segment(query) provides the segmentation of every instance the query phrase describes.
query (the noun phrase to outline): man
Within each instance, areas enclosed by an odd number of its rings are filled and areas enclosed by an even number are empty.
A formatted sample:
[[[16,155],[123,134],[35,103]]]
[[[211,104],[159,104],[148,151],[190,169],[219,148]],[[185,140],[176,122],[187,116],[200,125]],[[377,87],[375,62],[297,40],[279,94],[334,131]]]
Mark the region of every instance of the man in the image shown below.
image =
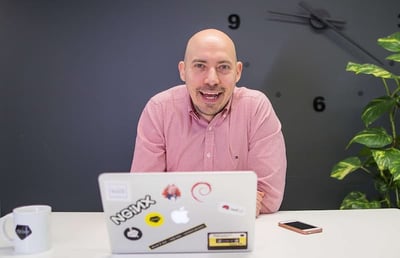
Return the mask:
[[[234,43],[225,33],[214,29],[207,29],[194,34],[187,43],[184,60],[178,63],[180,77],[186,84],[173,87],[152,97],[147,104],[143,111],[138,124],[137,135],[131,171],[196,171],[251,170],[256,172],[258,177],[257,216],[261,213],[271,213],[277,211],[281,204],[284,192],[286,169],[286,156],[284,140],[281,130],[281,125],[268,99],[262,92],[235,86],[241,77],[242,65],[237,59]]]

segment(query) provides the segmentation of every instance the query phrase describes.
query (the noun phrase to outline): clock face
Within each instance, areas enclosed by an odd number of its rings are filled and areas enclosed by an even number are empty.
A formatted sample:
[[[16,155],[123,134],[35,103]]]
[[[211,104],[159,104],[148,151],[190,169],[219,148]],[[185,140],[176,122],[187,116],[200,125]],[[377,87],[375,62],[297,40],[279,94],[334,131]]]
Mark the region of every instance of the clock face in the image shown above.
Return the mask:
[[[339,203],[348,191],[357,189],[369,192],[372,187],[367,179],[357,174],[343,181],[337,181],[329,177],[332,166],[340,160],[358,151],[355,147],[345,151],[345,147],[354,134],[362,129],[363,125],[360,118],[363,107],[373,98],[384,95],[384,89],[380,80],[373,77],[356,75],[345,70],[348,61],[360,63],[372,63],[385,66],[395,72],[400,70],[383,59],[390,54],[376,44],[378,38],[387,36],[399,30],[400,18],[400,9],[397,1],[388,1],[384,6],[377,3],[353,1],[320,1],[316,3],[300,2],[285,3],[268,6],[263,25],[258,27],[253,33],[240,31],[246,28],[244,22],[251,18],[236,12],[230,21],[240,43],[248,37],[258,39],[251,42],[252,47],[240,46],[239,52],[244,59],[245,67],[242,83],[250,85],[258,85],[270,98],[281,120],[286,139],[288,160],[287,187],[282,209],[327,208],[335,208],[332,203]],[[322,22],[312,15],[322,18]],[[238,21],[240,17],[240,28]]]
[[[15,203],[26,203],[30,200],[53,204],[55,210],[102,210],[95,179],[99,171],[129,171],[136,134],[137,121],[145,104],[152,95],[180,83],[177,65],[182,58],[187,39],[196,31],[211,27],[226,31],[236,43],[238,57],[245,65],[239,85],[261,90],[269,97],[281,121],[286,142],[288,159],[287,184],[282,209],[336,209],[348,190],[371,187],[363,177],[352,175],[342,182],[329,177],[333,164],[357,150],[344,148],[352,136],[362,128],[360,116],[363,108],[371,99],[383,95],[384,90],[379,80],[368,76],[357,76],[344,70],[348,61],[360,63],[375,61],[362,48],[383,62],[388,53],[376,44],[377,39],[400,30],[400,0],[371,1],[351,0],[330,0],[308,1],[300,5],[298,0],[221,0],[189,1],[170,1],[105,1],[90,3],[86,1],[72,1],[67,4],[48,1],[0,1],[0,58],[2,86],[7,88],[0,94],[1,112],[1,127],[2,168],[8,175],[0,179],[0,194],[1,212],[11,211]],[[309,20],[311,11],[334,25],[337,31],[317,19]],[[64,198],[74,184],[74,195],[81,198]],[[399,74],[399,67],[389,67]],[[16,194],[18,189],[24,189],[23,194]],[[33,181],[41,184],[40,191]],[[270,11],[286,14],[279,15]]]

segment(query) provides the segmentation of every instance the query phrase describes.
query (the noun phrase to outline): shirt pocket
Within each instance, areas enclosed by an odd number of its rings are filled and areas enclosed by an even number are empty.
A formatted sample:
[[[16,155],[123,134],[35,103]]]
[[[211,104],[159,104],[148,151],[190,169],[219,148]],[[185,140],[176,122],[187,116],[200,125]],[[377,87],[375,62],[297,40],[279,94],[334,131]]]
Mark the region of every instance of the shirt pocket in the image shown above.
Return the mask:
[[[243,159],[245,158],[245,155],[239,151],[241,149],[239,148],[235,148],[232,146],[230,146],[229,151],[229,159],[231,163],[232,167],[232,169],[236,169],[236,170],[240,169],[244,169],[244,165],[245,163]]]

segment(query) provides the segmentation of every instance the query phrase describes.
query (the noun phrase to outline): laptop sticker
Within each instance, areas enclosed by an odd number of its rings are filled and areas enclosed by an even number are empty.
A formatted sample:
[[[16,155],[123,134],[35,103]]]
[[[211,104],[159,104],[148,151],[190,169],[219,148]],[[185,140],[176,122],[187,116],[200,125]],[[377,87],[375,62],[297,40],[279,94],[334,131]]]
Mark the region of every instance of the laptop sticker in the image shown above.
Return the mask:
[[[210,184],[206,182],[197,182],[192,186],[191,191],[192,196],[195,200],[199,202],[203,202],[205,200],[204,197],[211,193],[212,189]]]
[[[183,232],[179,233],[161,241],[155,243],[149,246],[150,249],[155,249],[172,242],[189,235],[194,233],[207,227],[206,226],[204,223],[197,226],[191,228]]]
[[[160,226],[164,223],[164,219],[163,215],[157,212],[150,212],[145,216],[145,220],[146,224],[152,227],[156,227]]]
[[[211,250],[222,250],[243,249],[247,249],[248,247],[248,243],[247,232],[240,232],[214,233],[210,232],[209,234],[208,232],[208,249]]]
[[[129,194],[129,188],[128,183],[124,182],[112,182],[106,181],[105,184],[105,189],[106,199],[110,201],[130,201]]]
[[[174,184],[170,184],[164,189],[162,195],[169,200],[177,200],[180,196],[181,198],[181,193],[178,187]]]
[[[245,208],[235,204],[224,202],[219,204],[218,209],[221,212],[226,214],[244,216],[245,214]]]
[[[134,241],[139,240],[142,236],[143,235],[141,230],[135,227],[130,227],[126,229],[125,228],[124,235],[128,240],[132,240]]]
[[[180,208],[176,210],[173,210],[170,215],[173,222],[177,224],[184,224],[188,223],[190,219],[188,215],[188,211],[183,207]]]
[[[148,209],[151,205],[155,205],[156,201],[152,199],[150,195],[146,195],[144,198],[137,200],[136,204],[132,204],[116,213],[114,216],[110,216],[110,219],[114,224],[119,225],[124,222],[138,215],[144,210]]]

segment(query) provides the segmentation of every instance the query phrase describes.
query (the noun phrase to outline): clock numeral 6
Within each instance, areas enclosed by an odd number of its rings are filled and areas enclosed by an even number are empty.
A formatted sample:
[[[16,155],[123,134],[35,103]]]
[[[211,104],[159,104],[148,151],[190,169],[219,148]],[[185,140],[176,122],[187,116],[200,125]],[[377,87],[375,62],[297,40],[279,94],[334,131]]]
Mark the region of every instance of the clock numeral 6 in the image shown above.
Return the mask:
[[[325,98],[321,96],[317,96],[316,98],[315,96],[313,103],[313,107],[316,112],[322,112],[326,109]]]
[[[232,14],[228,16],[228,21],[230,25],[228,26],[230,29],[234,29],[234,30],[239,28],[240,26],[241,21],[240,20],[240,16],[237,14]]]

